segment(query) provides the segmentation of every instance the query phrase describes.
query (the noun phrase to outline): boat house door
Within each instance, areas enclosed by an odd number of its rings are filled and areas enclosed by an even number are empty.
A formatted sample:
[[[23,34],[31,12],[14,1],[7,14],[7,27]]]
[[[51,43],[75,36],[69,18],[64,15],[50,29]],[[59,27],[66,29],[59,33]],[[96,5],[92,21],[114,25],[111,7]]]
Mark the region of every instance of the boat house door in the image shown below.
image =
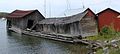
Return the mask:
[[[34,20],[33,22],[33,20],[28,20],[27,27],[28,28],[30,29],[33,25]]]

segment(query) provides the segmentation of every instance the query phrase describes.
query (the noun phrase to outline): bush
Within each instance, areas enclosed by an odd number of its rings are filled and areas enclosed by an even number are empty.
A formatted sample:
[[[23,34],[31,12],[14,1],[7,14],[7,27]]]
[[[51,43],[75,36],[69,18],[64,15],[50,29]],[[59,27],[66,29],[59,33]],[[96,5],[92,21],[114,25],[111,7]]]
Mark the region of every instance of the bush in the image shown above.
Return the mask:
[[[105,28],[104,26],[100,32],[101,35],[115,35],[116,33],[116,32],[113,27],[109,26],[105,26]]]

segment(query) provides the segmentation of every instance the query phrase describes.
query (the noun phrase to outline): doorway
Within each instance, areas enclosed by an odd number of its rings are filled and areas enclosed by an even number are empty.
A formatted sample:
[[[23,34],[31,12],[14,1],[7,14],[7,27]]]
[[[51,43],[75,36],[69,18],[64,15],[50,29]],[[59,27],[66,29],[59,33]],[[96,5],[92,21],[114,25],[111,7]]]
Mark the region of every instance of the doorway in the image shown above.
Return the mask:
[[[9,20],[7,20],[7,24],[8,28],[11,28],[12,24],[11,26],[11,21]]]
[[[28,28],[30,29],[33,25],[34,20],[28,20],[27,27]]]

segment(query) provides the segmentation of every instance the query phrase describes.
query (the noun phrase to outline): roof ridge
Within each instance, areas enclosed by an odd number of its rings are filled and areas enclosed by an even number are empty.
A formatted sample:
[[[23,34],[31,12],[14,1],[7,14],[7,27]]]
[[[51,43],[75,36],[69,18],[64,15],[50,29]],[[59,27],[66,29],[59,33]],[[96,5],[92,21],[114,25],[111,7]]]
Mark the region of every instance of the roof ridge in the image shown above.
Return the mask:
[[[23,10],[17,9],[14,11],[34,11],[38,9],[32,10]]]
[[[117,11],[111,8],[107,8],[103,10],[96,14],[98,15],[103,12],[107,10],[111,10],[115,12],[120,14],[120,12]]]
[[[14,11],[7,16],[9,18],[20,18],[24,17],[29,14],[30,14],[35,11],[37,10],[16,10]]]

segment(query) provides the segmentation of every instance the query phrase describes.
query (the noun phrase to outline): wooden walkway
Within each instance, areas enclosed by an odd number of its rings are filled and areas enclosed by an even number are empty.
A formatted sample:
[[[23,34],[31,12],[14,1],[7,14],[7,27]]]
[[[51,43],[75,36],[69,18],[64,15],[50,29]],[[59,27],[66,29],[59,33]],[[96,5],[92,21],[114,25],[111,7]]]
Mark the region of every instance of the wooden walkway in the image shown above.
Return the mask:
[[[44,34],[39,32],[35,32],[23,31],[22,35],[23,34],[32,36],[39,37],[40,37],[48,39],[52,39],[53,40],[65,42],[74,43],[73,38],[74,37],[66,37],[61,35],[49,34]]]
[[[38,32],[32,31],[24,31],[26,30],[22,31],[22,34],[33,36],[38,37],[49,39],[57,41],[65,42],[70,43],[82,43],[88,45],[93,45],[95,49],[103,46],[101,43],[89,40],[85,40],[77,38],[80,36],[78,35],[79,36],[75,35],[77,36],[70,35],[66,34],[68,35],[64,34],[51,34]],[[17,30],[10,29],[9,30],[15,31]]]
[[[53,34],[44,34],[39,32],[35,32],[23,31],[23,34],[32,36],[44,38],[53,40],[65,42],[72,43],[82,43],[88,45],[93,45],[95,49],[101,47],[102,47],[101,43],[88,40],[84,40],[76,38],[70,36],[69,38],[69,36],[65,36]]]

